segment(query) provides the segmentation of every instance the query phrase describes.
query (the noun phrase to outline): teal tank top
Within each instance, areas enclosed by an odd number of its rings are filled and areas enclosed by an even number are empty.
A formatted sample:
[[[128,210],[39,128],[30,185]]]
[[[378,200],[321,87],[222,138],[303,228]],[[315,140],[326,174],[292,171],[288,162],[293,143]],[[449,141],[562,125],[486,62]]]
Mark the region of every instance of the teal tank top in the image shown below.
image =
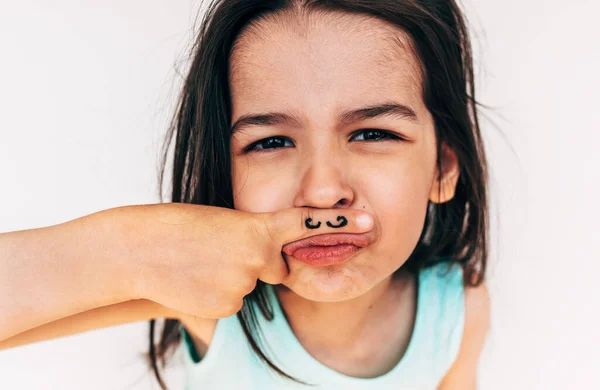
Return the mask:
[[[296,390],[319,389],[338,390],[382,390],[386,389],[435,390],[456,358],[461,342],[464,326],[464,296],[462,267],[454,263],[440,263],[419,271],[417,295],[417,310],[414,328],[407,350],[397,365],[384,375],[374,378],[355,378],[340,373],[320,363],[305,350],[292,331],[283,314],[273,287],[268,284],[268,295],[274,311],[273,321],[266,320],[259,312],[256,316],[262,331],[263,342],[260,347],[268,358],[285,372],[296,378],[314,385],[308,386],[290,380],[277,374],[258,358],[251,348],[235,315],[218,321],[211,343],[203,360],[199,358],[189,334],[182,325],[180,329],[184,340],[181,345],[185,350],[185,390],[227,389]]]

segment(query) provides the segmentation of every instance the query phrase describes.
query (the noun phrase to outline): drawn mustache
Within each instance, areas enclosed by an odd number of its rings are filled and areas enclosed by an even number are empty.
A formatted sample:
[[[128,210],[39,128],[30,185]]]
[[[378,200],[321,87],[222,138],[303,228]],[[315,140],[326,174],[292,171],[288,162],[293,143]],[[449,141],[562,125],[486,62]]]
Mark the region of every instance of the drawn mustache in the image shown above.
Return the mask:
[[[332,228],[339,228],[347,225],[347,219],[343,216],[338,216],[336,221],[341,222],[337,225],[330,224],[332,223],[328,221],[327,220],[326,225]],[[312,219],[312,218],[307,218],[305,222],[305,226],[309,229],[315,229],[320,227],[322,222],[318,221],[317,225],[311,225]]]

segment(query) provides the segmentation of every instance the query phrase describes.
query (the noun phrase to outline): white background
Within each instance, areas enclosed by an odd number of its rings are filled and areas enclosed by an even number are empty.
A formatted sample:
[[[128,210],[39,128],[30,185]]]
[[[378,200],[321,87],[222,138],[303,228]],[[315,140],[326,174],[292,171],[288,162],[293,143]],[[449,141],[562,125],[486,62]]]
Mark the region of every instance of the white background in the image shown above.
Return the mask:
[[[600,81],[599,2],[578,0],[470,0],[465,5],[474,29],[479,100],[492,107],[482,119],[492,178],[492,256],[487,281],[492,297],[492,326],[479,366],[480,389],[585,389],[597,387],[600,316],[596,283],[600,265],[597,209],[600,126],[598,115]],[[181,82],[179,71],[185,71],[185,56],[197,10],[197,1],[138,0],[122,1],[21,0],[0,5],[0,232],[48,226],[112,207],[158,202],[157,182],[159,149]],[[139,322],[56,339],[0,352],[0,389],[159,389],[140,358],[147,347],[147,322]],[[171,389],[182,388],[181,366],[175,361],[166,376]]]

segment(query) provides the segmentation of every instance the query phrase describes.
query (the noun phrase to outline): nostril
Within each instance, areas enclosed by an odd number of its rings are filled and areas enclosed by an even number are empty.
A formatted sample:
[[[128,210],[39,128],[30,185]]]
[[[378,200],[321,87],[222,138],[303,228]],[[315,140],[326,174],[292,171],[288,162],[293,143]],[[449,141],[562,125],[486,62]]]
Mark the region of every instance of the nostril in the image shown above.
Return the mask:
[[[341,199],[337,202],[335,206],[345,206],[347,202],[348,201],[344,198]]]

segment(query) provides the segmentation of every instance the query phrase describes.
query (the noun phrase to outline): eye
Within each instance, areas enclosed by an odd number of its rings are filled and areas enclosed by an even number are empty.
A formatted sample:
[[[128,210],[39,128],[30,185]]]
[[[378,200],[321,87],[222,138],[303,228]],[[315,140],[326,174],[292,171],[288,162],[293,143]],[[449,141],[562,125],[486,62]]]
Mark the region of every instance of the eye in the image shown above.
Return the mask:
[[[356,137],[356,135],[363,135],[362,141],[374,141],[383,140],[387,139],[397,141],[403,140],[403,138],[384,130],[374,129],[364,129],[366,130],[361,130],[354,133],[351,139]]]
[[[293,146],[292,142],[289,138],[277,136],[279,137],[271,137],[260,140],[250,145],[243,149],[244,153],[253,152],[267,152],[270,150],[278,149],[286,147],[285,143],[288,142]],[[357,139],[360,141],[365,141],[370,142],[384,140],[400,141],[404,139],[388,131],[376,129],[364,129],[366,130],[361,130],[354,133],[351,139],[361,135],[363,139]]]
[[[288,138],[280,137],[270,137],[256,142],[250,145],[244,149],[244,152],[250,152],[254,151],[259,152],[264,152],[270,149],[277,149],[284,146],[286,141],[292,142]]]

